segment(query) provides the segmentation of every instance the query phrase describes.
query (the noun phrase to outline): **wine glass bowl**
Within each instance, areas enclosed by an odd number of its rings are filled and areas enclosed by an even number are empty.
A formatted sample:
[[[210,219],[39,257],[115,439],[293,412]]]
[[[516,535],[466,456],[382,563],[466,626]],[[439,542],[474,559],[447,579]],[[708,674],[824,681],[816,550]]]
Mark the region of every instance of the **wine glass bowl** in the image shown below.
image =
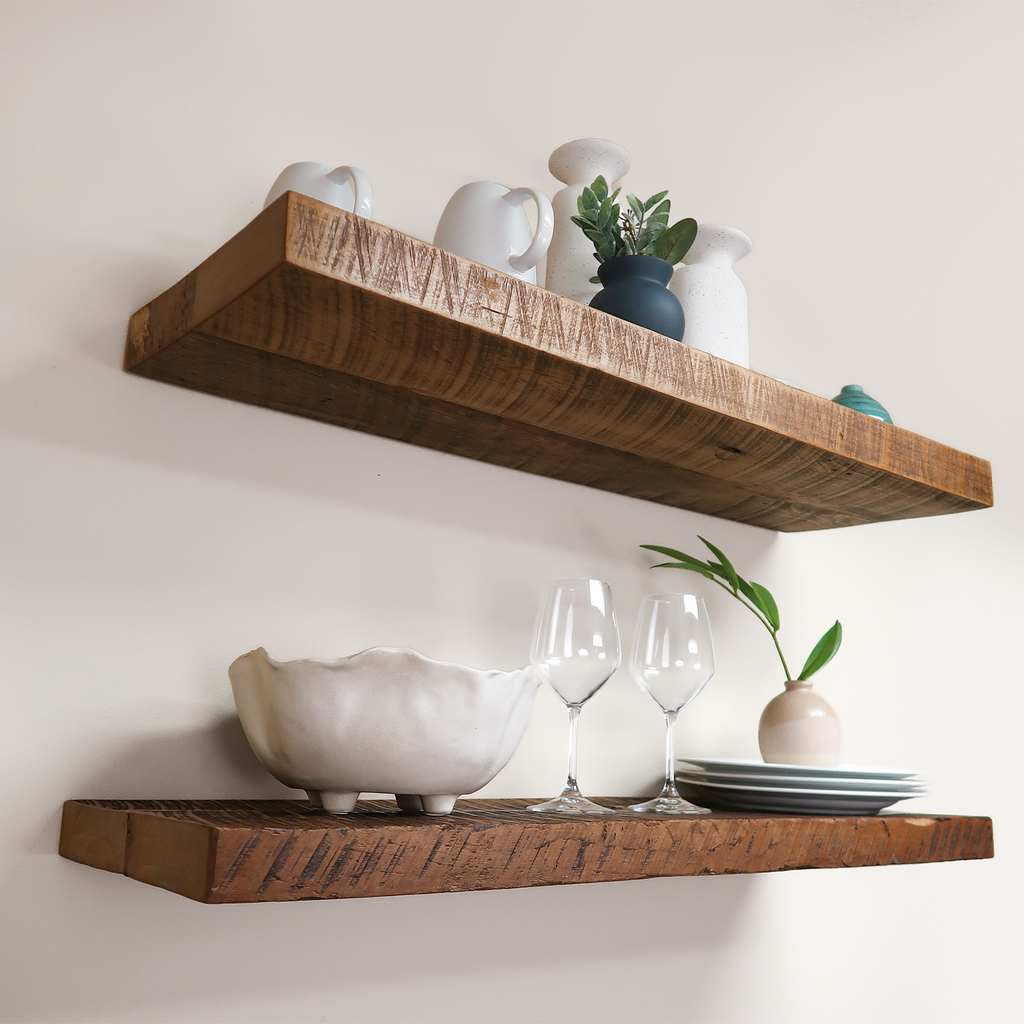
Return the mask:
[[[678,712],[695,698],[713,677],[715,669],[713,642],[706,609],[702,597],[691,594],[663,594],[645,596],[639,612],[630,662],[631,673],[638,685],[654,699],[663,710],[666,721],[666,777],[662,793],[652,800],[630,806],[632,811],[671,814],[711,813],[706,809],[698,807],[679,796],[674,783],[673,729]]]
[[[612,605],[610,586],[603,581],[588,579],[568,579],[548,582],[538,611],[531,650],[531,664],[567,705],[570,725],[568,774],[565,788],[560,796],[529,808],[533,811],[551,811],[563,813],[612,813],[609,809],[587,800],[579,791],[576,781],[577,725],[582,706],[611,676],[620,665],[621,653],[617,623]]]

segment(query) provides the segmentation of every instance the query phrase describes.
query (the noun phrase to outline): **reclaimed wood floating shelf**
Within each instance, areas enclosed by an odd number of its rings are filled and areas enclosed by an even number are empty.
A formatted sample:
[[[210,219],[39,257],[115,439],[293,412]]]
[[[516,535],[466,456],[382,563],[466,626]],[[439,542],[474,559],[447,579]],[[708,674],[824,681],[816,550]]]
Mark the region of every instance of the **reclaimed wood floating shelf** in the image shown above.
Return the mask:
[[[184,279],[132,316],[123,365],[134,374],[475,459],[777,530],[801,531],[965,511],[992,505],[990,464],[449,253],[397,231],[288,192]]]
[[[709,816],[668,820],[625,813],[605,818],[572,820],[527,812],[528,800],[460,800],[450,817],[402,816],[391,801],[361,801],[353,815],[331,816],[298,801],[146,801],[72,800],[64,804],[59,853],[72,861],[115,872],[206,903],[264,902],[481,890],[662,877],[936,862],[993,857],[992,821],[983,817],[888,814],[866,817],[761,816],[722,812]],[[607,805],[624,811],[630,800],[603,799]]]

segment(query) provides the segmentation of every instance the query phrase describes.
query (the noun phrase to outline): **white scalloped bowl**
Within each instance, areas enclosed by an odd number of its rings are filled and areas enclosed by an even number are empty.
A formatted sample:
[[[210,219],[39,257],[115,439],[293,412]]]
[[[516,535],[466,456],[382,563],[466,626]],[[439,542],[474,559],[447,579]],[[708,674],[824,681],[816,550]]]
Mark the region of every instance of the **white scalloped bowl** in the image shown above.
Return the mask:
[[[305,660],[278,663],[259,648],[234,660],[228,671],[241,724],[257,757],[272,775],[287,786],[305,790],[312,804],[336,814],[349,813],[361,792],[394,792],[400,808],[447,815],[458,797],[476,791],[491,781],[512,757],[526,728],[540,679],[531,667],[514,671],[482,670],[431,660],[410,649],[375,648],[332,662]]]

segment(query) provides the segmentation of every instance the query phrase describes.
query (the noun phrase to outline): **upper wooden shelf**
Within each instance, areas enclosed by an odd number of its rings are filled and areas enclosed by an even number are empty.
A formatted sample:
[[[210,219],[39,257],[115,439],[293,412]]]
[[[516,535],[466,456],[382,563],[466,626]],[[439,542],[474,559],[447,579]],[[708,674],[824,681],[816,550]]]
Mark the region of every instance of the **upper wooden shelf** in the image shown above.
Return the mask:
[[[965,511],[993,504],[989,463],[851,410],[314,200],[287,192],[182,281],[131,316],[124,365],[135,374],[484,461],[777,530],[799,531]]]
[[[333,816],[299,801],[146,801],[72,800],[64,805],[60,841],[62,857],[118,873],[206,903],[238,903],[449,892],[661,877],[920,863],[993,857],[992,821],[983,817],[889,814],[866,817],[783,816],[720,812],[707,816],[671,819],[625,813],[595,819],[537,814],[525,809],[533,801],[460,799],[452,815],[436,818],[399,814],[393,801],[361,801],[352,815]],[[630,800],[602,798],[600,802],[624,812]]]

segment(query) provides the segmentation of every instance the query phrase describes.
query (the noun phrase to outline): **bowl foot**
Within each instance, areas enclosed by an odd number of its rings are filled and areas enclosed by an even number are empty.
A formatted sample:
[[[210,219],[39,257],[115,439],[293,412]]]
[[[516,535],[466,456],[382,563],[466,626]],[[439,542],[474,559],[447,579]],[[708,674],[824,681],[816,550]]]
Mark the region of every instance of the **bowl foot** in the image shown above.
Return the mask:
[[[328,792],[324,791],[319,794],[324,809],[333,814],[346,814],[351,812],[354,808],[359,795],[359,792]]]
[[[419,799],[421,800],[423,810],[427,815],[436,816],[446,815],[451,813],[457,799],[457,795],[422,795]]]
[[[308,801],[312,808],[323,808],[323,804],[320,792],[312,790],[306,790]]]
[[[404,812],[409,812],[422,813],[424,808],[420,797],[412,794],[395,794],[395,798],[399,808]]]

